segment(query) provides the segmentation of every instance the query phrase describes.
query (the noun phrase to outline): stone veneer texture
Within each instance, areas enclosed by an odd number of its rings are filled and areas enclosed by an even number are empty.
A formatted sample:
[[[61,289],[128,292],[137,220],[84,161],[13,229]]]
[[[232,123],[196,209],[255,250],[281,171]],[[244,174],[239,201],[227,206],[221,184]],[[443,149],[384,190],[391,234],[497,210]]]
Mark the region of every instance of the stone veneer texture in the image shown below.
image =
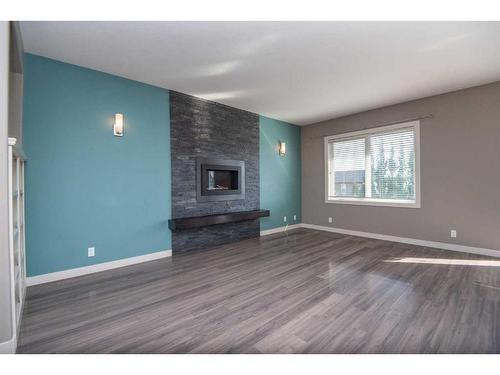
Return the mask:
[[[256,114],[174,91],[170,91],[172,197],[172,218],[178,218],[259,209],[259,118]],[[220,202],[196,202],[196,157],[203,157],[245,161],[246,185],[246,199]],[[172,232],[172,250],[177,252],[208,247],[258,236],[260,232],[259,220],[248,221],[211,226],[190,230],[176,231]]]

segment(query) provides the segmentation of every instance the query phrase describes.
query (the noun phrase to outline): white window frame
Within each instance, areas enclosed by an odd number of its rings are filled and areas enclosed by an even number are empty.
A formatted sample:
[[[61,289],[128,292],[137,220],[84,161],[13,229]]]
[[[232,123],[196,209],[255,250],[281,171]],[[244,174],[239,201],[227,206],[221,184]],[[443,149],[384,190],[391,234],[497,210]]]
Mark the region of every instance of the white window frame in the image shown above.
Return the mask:
[[[386,126],[376,127],[364,130],[328,136],[324,138],[325,184],[325,203],[338,204],[376,206],[416,208],[421,208],[421,204],[420,155],[420,121],[410,121]],[[395,132],[405,128],[414,128],[414,172],[415,200],[409,200],[388,199],[366,198],[338,197],[329,197],[329,185],[331,169],[328,152],[328,146],[330,142],[334,140],[354,138],[365,136],[372,134],[379,134]],[[366,142],[365,153],[365,159],[368,167],[371,168],[370,163],[370,151],[369,142]],[[365,189],[371,189],[371,181],[365,181]],[[371,172],[367,174],[371,177]]]

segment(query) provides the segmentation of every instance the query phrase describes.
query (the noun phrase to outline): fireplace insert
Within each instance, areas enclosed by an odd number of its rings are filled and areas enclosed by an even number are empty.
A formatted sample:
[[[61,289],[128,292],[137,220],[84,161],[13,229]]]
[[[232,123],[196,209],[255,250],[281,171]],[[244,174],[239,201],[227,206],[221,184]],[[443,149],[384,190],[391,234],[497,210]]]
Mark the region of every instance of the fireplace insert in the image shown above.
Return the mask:
[[[197,158],[197,179],[196,183],[197,187],[197,201],[205,202],[208,201],[220,201],[245,199],[245,165],[244,161],[217,159],[201,158]]]

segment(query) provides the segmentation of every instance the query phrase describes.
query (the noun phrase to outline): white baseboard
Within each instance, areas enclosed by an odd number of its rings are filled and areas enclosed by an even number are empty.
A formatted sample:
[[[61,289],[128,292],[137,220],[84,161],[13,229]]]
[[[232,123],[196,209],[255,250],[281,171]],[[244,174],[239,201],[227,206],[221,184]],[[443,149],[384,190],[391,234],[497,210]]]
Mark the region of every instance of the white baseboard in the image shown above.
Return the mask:
[[[302,224],[298,223],[299,224],[294,224],[286,226],[276,228],[268,229],[269,230],[260,231],[260,236],[263,236],[278,233],[293,229],[302,227]]]
[[[301,224],[302,227],[312,229],[337,233],[355,236],[364,237],[388,241],[410,244],[427,247],[436,248],[460,252],[496,257],[500,257],[500,251],[491,249],[467,246],[449,243],[440,242],[423,240],[396,236],[373,233],[337,228],[308,224]]]
[[[312,224],[301,223],[265,230],[260,232],[261,236],[284,232],[288,230],[299,228],[306,228],[337,233],[342,234],[376,239],[434,248],[495,257],[500,257],[500,250],[488,249],[434,241],[430,241],[403,237],[338,228],[321,226]],[[27,278],[27,285],[31,286],[89,274],[122,267],[158,259],[171,256],[172,250],[166,250],[149,254],[83,267],[40,275]],[[5,348],[9,349],[9,342],[0,343],[0,353],[3,353]]]
[[[117,268],[136,264],[172,256],[172,250],[165,250],[144,255],[107,262],[61,271],[41,275],[33,276],[27,278],[27,286],[31,286],[60,280],[94,273]]]
[[[16,352],[17,344],[17,337],[4,342],[1,342],[0,345],[0,354],[13,354]]]

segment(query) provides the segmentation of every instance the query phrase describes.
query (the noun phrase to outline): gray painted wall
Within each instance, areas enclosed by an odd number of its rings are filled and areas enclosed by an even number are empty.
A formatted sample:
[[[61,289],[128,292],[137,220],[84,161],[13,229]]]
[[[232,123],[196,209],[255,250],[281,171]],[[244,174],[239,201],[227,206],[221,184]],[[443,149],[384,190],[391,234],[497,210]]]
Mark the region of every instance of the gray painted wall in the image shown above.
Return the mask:
[[[9,77],[9,116],[8,133],[9,137],[13,137],[17,139],[18,144],[23,144],[22,133],[23,129],[22,122],[22,115],[23,93],[23,74],[18,73],[14,72],[10,72]]]
[[[9,22],[1,21],[0,24],[0,138],[1,142],[0,151],[0,348],[2,342],[9,340],[12,335],[11,315],[10,292],[10,269],[8,245],[8,197],[7,168],[8,164],[7,155],[8,113],[8,103],[9,51]]]
[[[260,202],[259,191],[259,117],[255,114],[221,104],[197,98],[186,94],[170,91],[171,138],[172,204],[172,218],[179,218],[259,209]],[[196,202],[196,157],[202,157],[245,161],[245,199],[215,202]],[[207,247],[253,237],[260,236],[260,220],[247,221],[172,232],[172,250],[176,252]]]
[[[23,104],[23,56],[24,52],[20,28],[18,20],[10,23],[10,40],[9,63],[9,109],[8,136],[13,137],[17,139],[17,144],[23,144],[23,126],[22,120]]]
[[[302,128],[302,216],[305,223],[390,235],[495,249],[500,249],[500,136],[500,82],[404,103],[318,123]],[[324,159],[323,136],[370,128],[386,123],[432,114],[434,118],[421,120],[421,209],[330,204],[324,203]],[[450,229],[457,229],[457,238],[450,238]],[[335,220],[332,224],[327,223],[329,215]]]

